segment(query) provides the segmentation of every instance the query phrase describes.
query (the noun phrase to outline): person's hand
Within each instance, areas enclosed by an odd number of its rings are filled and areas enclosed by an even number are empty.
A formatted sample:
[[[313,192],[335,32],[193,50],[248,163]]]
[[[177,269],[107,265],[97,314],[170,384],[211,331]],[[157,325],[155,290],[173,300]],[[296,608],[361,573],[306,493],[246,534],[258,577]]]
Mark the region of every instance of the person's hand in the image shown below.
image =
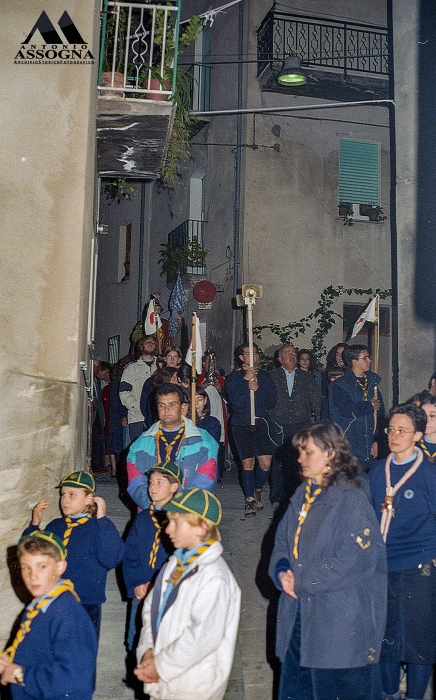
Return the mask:
[[[15,669],[20,669],[24,670],[22,666],[12,663],[7,662],[7,663],[3,670],[1,674],[1,684],[5,686],[9,683],[15,684],[19,684],[17,678],[13,675]]]
[[[371,404],[374,410],[379,410],[381,406],[380,400],[374,398],[372,399],[371,400]]]
[[[94,496],[94,503],[96,504],[97,508],[96,518],[98,519],[104,517],[106,514],[106,503],[104,499],[102,497],[98,496]]]
[[[0,657],[0,674],[2,673],[9,664],[9,657],[7,653],[6,654],[2,654]]]
[[[258,387],[258,380],[255,368],[254,367],[250,367],[245,374],[244,377],[245,380],[248,381],[249,389],[255,391],[257,391]]]
[[[157,683],[160,679],[155,665],[153,652],[149,648],[145,653],[141,661],[138,665],[134,670],[135,676],[141,681],[147,683]]]
[[[371,445],[370,452],[371,456],[375,458],[377,458],[378,454],[378,444],[379,443],[375,442]]]
[[[146,597],[147,594],[150,588],[151,584],[149,581],[148,583],[142,584],[139,585],[134,588],[134,594],[136,599],[141,600]]]
[[[295,582],[294,574],[290,569],[285,572],[279,572],[278,578],[282,586],[283,591],[292,598],[297,599],[298,597],[295,592],[294,588]]]
[[[37,503],[32,512],[32,525],[39,527],[42,519],[43,511],[48,507],[49,503],[49,499],[43,499]]]
[[[126,427],[128,423],[128,421],[127,417],[125,417],[121,419],[121,423],[122,427]]]

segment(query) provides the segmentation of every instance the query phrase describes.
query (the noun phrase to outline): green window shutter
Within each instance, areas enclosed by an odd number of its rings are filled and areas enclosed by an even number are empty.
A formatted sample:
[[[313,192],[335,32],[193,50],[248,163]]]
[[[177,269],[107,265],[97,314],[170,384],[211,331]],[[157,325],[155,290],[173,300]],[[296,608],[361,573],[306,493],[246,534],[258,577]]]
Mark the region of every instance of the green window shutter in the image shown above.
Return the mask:
[[[347,202],[357,204],[380,204],[380,144],[347,140],[340,140],[339,172],[339,202]]]

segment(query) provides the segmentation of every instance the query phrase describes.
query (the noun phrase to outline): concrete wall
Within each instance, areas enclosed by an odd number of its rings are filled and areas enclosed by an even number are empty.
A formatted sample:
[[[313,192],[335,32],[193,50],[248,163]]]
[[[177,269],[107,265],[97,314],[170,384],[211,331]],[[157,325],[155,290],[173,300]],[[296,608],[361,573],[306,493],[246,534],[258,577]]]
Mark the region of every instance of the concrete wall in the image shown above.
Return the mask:
[[[42,11],[41,3],[31,0],[18,0],[3,5],[0,11],[0,62],[2,77],[2,101],[0,154],[2,166],[0,174],[2,195],[0,209],[3,248],[0,280],[2,304],[2,331],[0,345],[1,389],[0,393],[1,441],[0,469],[2,474],[0,537],[2,555],[0,566],[0,593],[5,614],[0,621],[0,636],[6,640],[14,617],[21,605],[11,588],[6,560],[6,549],[16,543],[31,514],[31,507],[45,495],[51,499],[48,516],[58,514],[56,484],[61,476],[74,468],[83,466],[86,447],[86,403],[78,361],[86,359],[89,281],[93,227],[96,65],[14,65],[14,57]],[[98,57],[98,10],[96,2],[85,3],[71,0],[67,10],[94,55]],[[61,14],[58,1],[46,0],[43,8],[56,26]],[[33,39],[41,43],[38,31]]]
[[[433,328],[430,323],[420,320],[415,315],[413,294],[415,273],[417,218],[416,210],[418,163],[417,159],[418,137],[418,36],[419,3],[409,3],[404,0],[393,3],[395,76],[396,147],[397,159],[397,218],[398,240],[398,304],[400,400],[405,400],[414,393],[427,387],[428,381],[434,370],[435,337]]]

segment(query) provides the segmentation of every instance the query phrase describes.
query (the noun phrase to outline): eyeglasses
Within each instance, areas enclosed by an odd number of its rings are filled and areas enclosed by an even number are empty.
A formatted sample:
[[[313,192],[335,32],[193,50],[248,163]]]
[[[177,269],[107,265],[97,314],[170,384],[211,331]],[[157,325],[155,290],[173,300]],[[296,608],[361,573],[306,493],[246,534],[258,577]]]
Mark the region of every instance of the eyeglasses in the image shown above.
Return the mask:
[[[401,437],[403,437],[408,434],[412,434],[416,431],[407,431],[403,429],[395,429],[391,427],[387,427],[389,428],[384,428],[384,430],[385,434],[390,435],[396,434],[400,436]]]

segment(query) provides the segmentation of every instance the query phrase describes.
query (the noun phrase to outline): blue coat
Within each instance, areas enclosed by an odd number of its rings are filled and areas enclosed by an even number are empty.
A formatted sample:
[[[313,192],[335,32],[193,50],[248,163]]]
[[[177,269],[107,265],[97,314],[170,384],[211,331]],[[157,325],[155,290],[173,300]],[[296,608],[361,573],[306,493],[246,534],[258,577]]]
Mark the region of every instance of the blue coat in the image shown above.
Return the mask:
[[[372,445],[377,436],[377,432],[374,428],[374,410],[370,401],[374,394],[374,388],[379,385],[381,379],[379,375],[370,371],[366,372],[368,380],[368,401],[364,401],[362,390],[357,384],[355,375],[350,368],[347,368],[344,376],[329,384],[328,391],[328,410],[330,420],[338,424],[342,429],[350,444],[352,453],[360,460],[367,461],[372,459],[370,451]],[[378,414],[380,420],[384,414],[384,406],[381,394],[378,391],[378,398],[381,404]],[[379,419],[377,425],[381,424]]]
[[[133,598],[135,587],[153,580],[174,549],[168,537],[162,532],[154,568],[149,563],[150,552],[155,539],[156,529],[151,517],[149,508],[137,514],[126,541],[126,551],[123,561],[123,573],[128,597]],[[156,516],[159,523],[166,519],[166,514],[162,511],[157,511]]]
[[[97,646],[96,632],[88,614],[70,592],[64,592],[49,605],[45,612],[40,611],[31,624],[31,628],[17,648],[14,662],[24,667],[24,686],[10,684],[13,700],[91,700],[93,691]]]
[[[98,518],[92,517],[85,523],[73,528],[67,548],[67,567],[66,576],[73,581],[75,590],[83,604],[99,604],[105,602],[105,590],[108,571],[120,564],[124,555],[124,543],[121,539],[113,523],[106,517]],[[67,525],[64,518],[57,518],[49,523],[45,529],[59,536],[62,541]],[[31,524],[23,533],[24,537],[38,528]]]
[[[249,382],[244,379],[245,375],[245,370],[234,370],[227,377],[225,381],[225,390],[230,403],[231,409],[230,421],[231,425],[250,426],[251,422]],[[267,417],[270,410],[275,406],[277,399],[277,394],[275,385],[269,373],[260,369],[257,376],[259,388],[254,392],[255,396],[255,413],[256,417]]]
[[[355,668],[377,662],[385,629],[387,590],[386,552],[375,513],[364,492],[350,483],[333,486],[317,498],[308,513],[300,534],[298,560],[293,558],[293,547],[299,512],[304,501],[306,482],[297,489],[277,530],[274,549],[271,558],[269,572],[277,587],[282,590],[276,573],[288,569],[293,570],[301,617],[301,666],[313,668]],[[285,656],[291,639],[297,609],[297,601],[283,592],[280,597],[277,619],[276,653],[282,662]]]

